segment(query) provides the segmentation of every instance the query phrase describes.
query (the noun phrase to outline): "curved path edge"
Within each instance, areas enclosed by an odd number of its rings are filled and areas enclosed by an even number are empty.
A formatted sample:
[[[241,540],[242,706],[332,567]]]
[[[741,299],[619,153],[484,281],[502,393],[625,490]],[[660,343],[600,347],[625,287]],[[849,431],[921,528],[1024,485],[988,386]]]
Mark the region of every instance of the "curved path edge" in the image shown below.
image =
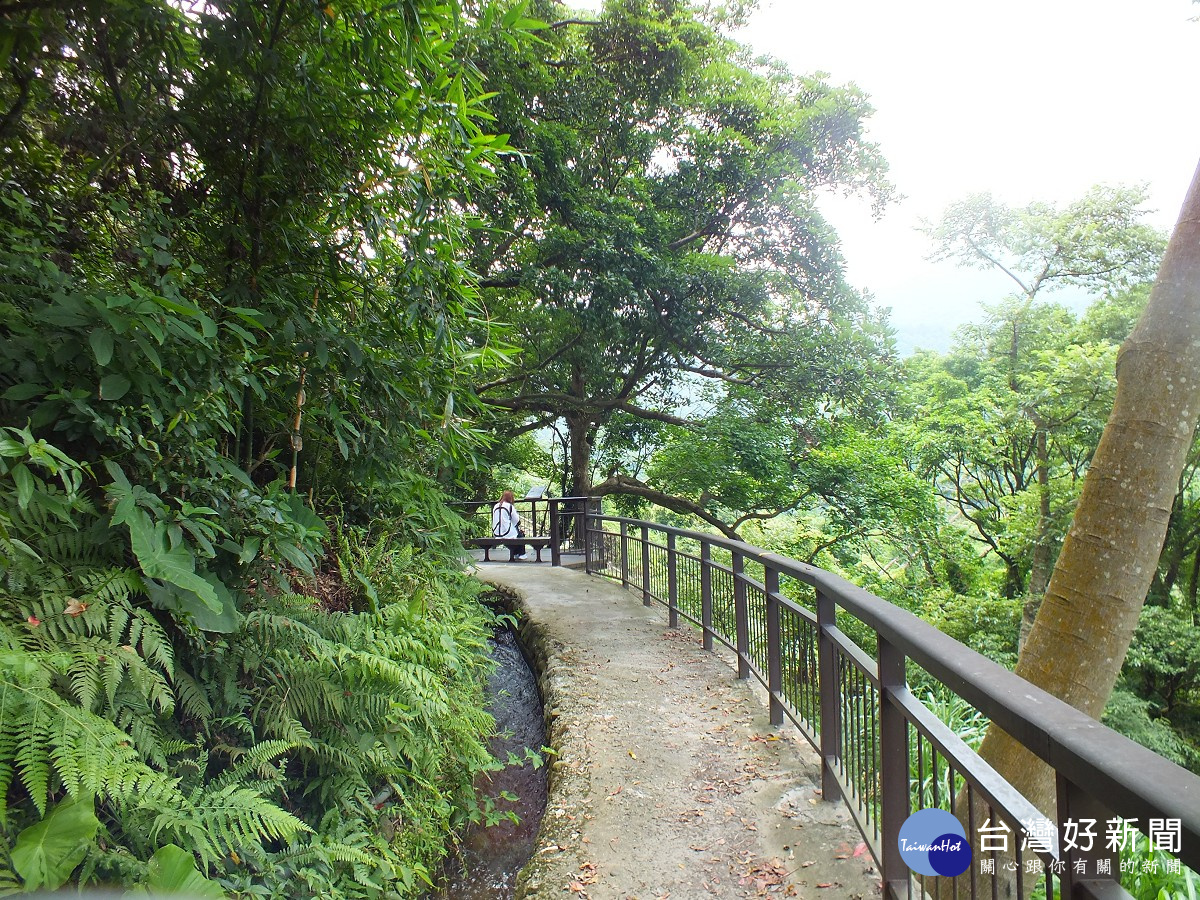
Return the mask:
[[[878,898],[879,878],[844,805],[821,800],[817,755],[794,728],[770,726],[761,688],[736,678],[731,655],[703,651],[695,628],[669,629],[662,607],[644,607],[635,595],[603,580],[568,569],[516,564],[479,565],[474,574],[512,599],[524,645],[536,668],[545,707],[548,745],[557,752],[550,770],[549,798],[532,859],[518,878],[517,900],[548,900],[566,897],[587,900],[665,900],[669,898],[745,897]]]

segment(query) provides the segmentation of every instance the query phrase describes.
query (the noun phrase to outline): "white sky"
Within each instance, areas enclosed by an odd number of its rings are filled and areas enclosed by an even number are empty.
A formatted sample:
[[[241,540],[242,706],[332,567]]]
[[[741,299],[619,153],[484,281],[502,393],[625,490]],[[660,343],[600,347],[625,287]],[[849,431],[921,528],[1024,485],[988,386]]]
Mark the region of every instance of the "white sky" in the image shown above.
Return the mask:
[[[924,261],[931,246],[914,228],[921,217],[935,221],[948,204],[971,193],[989,191],[1007,204],[1023,205],[1034,200],[1066,204],[1095,184],[1150,184],[1153,225],[1171,228],[1200,155],[1200,27],[1200,5],[1186,0],[1009,0],[1003,3],[957,0],[766,0],[738,39],[787,62],[795,72],[826,71],[835,83],[854,82],[869,94],[876,110],[869,131],[891,165],[891,178],[907,199],[891,207],[880,223],[872,222],[866,203],[831,201],[823,206],[842,238],[852,284],[873,293],[879,306],[890,306],[902,353],[916,346],[945,349],[953,326],[979,317],[978,301],[995,301],[1011,290],[1005,278]]]

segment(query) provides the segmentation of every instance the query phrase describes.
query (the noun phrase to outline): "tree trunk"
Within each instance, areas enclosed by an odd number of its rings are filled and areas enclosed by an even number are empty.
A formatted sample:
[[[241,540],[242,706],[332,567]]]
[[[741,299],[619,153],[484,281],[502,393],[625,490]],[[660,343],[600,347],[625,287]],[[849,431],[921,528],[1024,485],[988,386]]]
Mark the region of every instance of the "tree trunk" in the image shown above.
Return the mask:
[[[592,487],[590,467],[591,453],[590,432],[592,425],[588,418],[581,416],[567,416],[570,462],[571,496],[581,497],[589,495]]]
[[[1004,599],[1017,599],[1024,593],[1025,589],[1019,559],[1015,557],[1002,556],[1005,566],[1005,578],[1003,590]]]
[[[1046,595],[1015,669],[1016,673],[1095,718],[1100,717],[1120,671],[1160,555],[1173,502],[1200,411],[1200,171],[1198,167],[1146,309],[1118,356],[1115,404],[1088,472],[1072,525],[1055,566]],[[985,739],[980,753],[1016,788],[1047,815],[1054,813],[1054,783],[1051,769],[994,726]],[[1015,883],[999,884],[1000,897],[1016,897]],[[980,858],[977,833],[975,855]]]
[[[1019,636],[1018,651],[1023,651],[1049,582],[1051,570],[1051,511],[1049,481],[1049,461],[1047,431],[1040,423],[1035,437],[1036,455],[1036,474],[1039,509],[1032,556],[1030,573]]]

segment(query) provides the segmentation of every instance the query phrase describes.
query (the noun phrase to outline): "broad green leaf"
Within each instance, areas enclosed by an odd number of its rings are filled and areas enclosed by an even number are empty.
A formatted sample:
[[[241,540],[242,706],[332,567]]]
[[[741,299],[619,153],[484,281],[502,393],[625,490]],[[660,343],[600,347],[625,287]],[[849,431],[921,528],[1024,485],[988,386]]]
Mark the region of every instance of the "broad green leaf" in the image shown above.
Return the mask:
[[[324,535],[328,535],[328,530],[323,520],[311,509],[307,506],[302,496],[298,494],[293,493],[287,495],[287,504],[293,520],[303,526],[306,530]]]
[[[17,838],[11,857],[13,867],[23,880],[26,892],[43,888],[53,891],[62,886],[85,857],[99,826],[94,810],[93,798],[72,797],[59,803],[42,821],[23,830]]]
[[[126,519],[130,531],[132,548],[142,570],[148,577],[157,578],[194,593],[215,613],[221,613],[222,605],[214,589],[196,570],[196,561],[192,553],[183,545],[169,546],[166,523],[153,521],[143,509],[134,509]]]
[[[112,332],[107,329],[98,327],[89,334],[89,342],[98,364],[102,367],[107,366],[112,358],[114,350],[114,341]]]
[[[18,463],[10,471],[17,488],[18,504],[21,509],[26,509],[35,489],[35,480],[33,475],[23,463]]]
[[[286,541],[279,541],[274,546],[279,555],[310,577],[313,573],[313,566],[312,559],[294,543]]]
[[[155,894],[186,894],[190,898],[223,898],[227,896],[218,883],[205,877],[198,871],[192,854],[173,844],[169,844],[156,851],[149,861],[147,887]]]
[[[122,374],[110,374],[100,380],[100,400],[116,401],[122,398],[128,391],[131,386],[130,380]]]
[[[204,573],[202,577],[210,586],[220,601],[220,608],[215,610],[198,596],[197,592],[169,584],[162,584],[156,581],[146,581],[146,591],[152,602],[157,608],[188,615],[195,626],[203,631],[218,633],[231,633],[237,630],[241,620],[234,597],[213,573]]]
[[[37,383],[22,382],[12,386],[3,393],[3,398],[7,400],[18,402],[28,400],[43,394],[46,390],[45,386]]]

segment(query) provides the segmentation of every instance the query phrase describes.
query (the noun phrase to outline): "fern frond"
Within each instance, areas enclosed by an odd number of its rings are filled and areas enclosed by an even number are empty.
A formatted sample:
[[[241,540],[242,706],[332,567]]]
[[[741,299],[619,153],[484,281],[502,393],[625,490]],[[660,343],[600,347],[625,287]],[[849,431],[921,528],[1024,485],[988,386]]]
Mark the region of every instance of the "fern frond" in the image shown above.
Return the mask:
[[[261,742],[242,752],[236,758],[235,765],[223,773],[210,784],[211,789],[217,789],[243,781],[251,774],[266,775],[268,771],[274,772],[272,762],[285,753],[296,749],[300,745],[280,740],[271,740]]]
[[[203,688],[197,680],[189,673],[181,669],[175,672],[174,680],[175,694],[178,707],[184,714],[199,721],[206,725],[213,715],[213,708]]]
[[[104,655],[101,651],[87,652],[87,645],[81,641],[71,654],[67,671],[71,693],[82,708],[92,711],[96,710],[101,687],[100,661]]]
[[[15,754],[16,768],[21,781],[42,817],[46,815],[49,784],[51,770],[50,747],[50,737],[54,724],[49,705],[35,700],[24,705],[22,726],[25,733],[21,735]]]
[[[278,863],[284,863],[297,867],[326,863],[330,861],[350,864],[355,863],[366,865],[374,863],[377,857],[372,853],[342,842],[335,841],[323,842],[318,844],[310,843],[273,855],[272,860]]]
[[[139,696],[159,711],[163,716],[170,716],[174,713],[175,701],[174,694],[163,676],[146,664],[142,656],[130,649],[123,647],[117,649],[116,653],[121,654],[126,665],[126,677]]]
[[[214,844],[221,844],[228,848],[260,845],[264,839],[286,841],[298,834],[313,831],[308,825],[255,792],[239,785],[227,785],[215,791],[206,790],[194,791],[184,806],[177,810],[165,810],[156,817],[152,832],[157,837],[166,828],[191,836],[200,832],[206,837],[197,847],[212,861]]]

